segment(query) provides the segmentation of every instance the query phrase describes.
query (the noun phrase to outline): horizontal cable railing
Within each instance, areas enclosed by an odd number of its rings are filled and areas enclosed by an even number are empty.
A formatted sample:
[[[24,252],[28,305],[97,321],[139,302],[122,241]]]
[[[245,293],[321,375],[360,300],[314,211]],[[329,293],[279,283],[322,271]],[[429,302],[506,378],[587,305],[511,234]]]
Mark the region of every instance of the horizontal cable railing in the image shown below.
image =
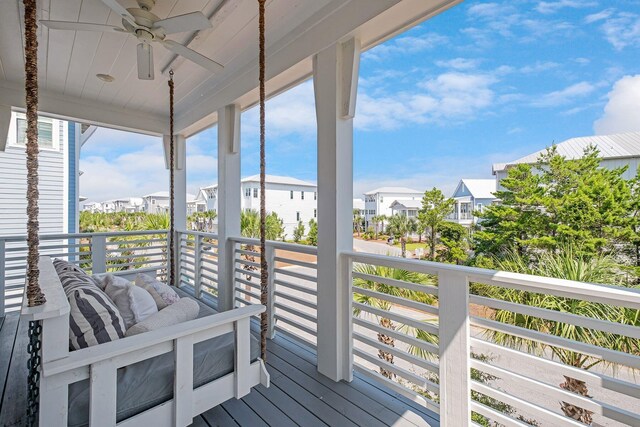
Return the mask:
[[[197,298],[207,295],[218,298],[218,236],[211,233],[193,231],[177,232],[178,260],[178,278],[180,286],[186,286],[192,288]]]
[[[317,247],[274,241],[266,241],[266,255],[269,268],[269,297],[267,312],[271,337],[277,331],[293,335],[313,347],[317,344]],[[244,238],[233,238],[235,245],[235,268],[236,292],[235,301],[238,306],[260,303],[260,244],[258,239]]]
[[[137,231],[58,234],[40,235],[40,254],[62,259],[76,264],[90,273],[117,272],[127,270],[146,268],[164,269],[166,265],[167,233],[165,230]],[[26,276],[25,277],[27,247],[26,236],[0,236],[0,306],[0,315],[7,311],[14,311],[20,308]]]
[[[577,426],[592,422],[601,425],[640,425],[640,327],[640,289],[601,285],[375,255],[348,253],[346,257],[353,263],[353,361],[355,369],[440,412],[442,421],[447,418],[450,422],[462,396],[471,397],[465,410],[492,423],[507,425]],[[450,352],[458,347],[467,351]]]

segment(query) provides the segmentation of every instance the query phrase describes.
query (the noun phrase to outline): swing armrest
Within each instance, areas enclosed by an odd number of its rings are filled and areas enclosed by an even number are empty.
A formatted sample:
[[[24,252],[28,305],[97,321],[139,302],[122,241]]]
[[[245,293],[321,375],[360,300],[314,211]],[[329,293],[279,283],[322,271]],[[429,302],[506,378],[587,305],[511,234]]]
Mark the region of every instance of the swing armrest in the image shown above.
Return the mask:
[[[39,271],[39,285],[46,299],[46,303],[39,306],[29,307],[28,304],[27,291],[28,283],[25,282],[21,312],[22,319],[26,321],[36,321],[54,318],[66,315],[70,312],[70,306],[62,285],[50,257],[46,256],[41,256],[38,263]]]

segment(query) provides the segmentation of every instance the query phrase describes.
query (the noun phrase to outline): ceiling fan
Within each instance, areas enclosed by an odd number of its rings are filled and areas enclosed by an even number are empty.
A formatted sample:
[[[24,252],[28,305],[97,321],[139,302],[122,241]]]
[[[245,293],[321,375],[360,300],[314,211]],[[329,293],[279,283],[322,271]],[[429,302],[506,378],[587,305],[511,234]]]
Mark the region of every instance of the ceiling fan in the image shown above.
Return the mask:
[[[153,43],[158,43],[170,51],[191,61],[212,72],[218,72],[224,69],[222,65],[179,43],[165,38],[167,34],[194,31],[210,28],[212,23],[200,12],[194,12],[162,19],[151,12],[156,0],[137,0],[138,8],[125,8],[115,0],[100,0],[122,18],[122,27],[90,23],[44,20],[39,21],[50,29],[82,31],[109,32],[118,32],[134,35],[140,42],[137,46],[137,58],[138,78],[142,80],[154,80]]]

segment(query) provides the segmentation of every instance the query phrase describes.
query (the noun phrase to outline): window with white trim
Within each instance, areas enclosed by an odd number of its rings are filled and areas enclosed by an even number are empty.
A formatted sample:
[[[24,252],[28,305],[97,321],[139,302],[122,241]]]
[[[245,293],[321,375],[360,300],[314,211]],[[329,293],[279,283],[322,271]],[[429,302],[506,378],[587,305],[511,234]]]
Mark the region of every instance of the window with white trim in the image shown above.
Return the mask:
[[[253,191],[253,198],[258,198],[258,188],[254,188]]]
[[[38,144],[41,149],[54,150],[59,150],[59,135],[56,135],[56,130],[57,126],[54,126],[53,119],[42,117],[38,117]],[[18,114],[16,117],[16,136],[15,145],[25,147],[26,145],[26,140],[27,120],[25,114]]]

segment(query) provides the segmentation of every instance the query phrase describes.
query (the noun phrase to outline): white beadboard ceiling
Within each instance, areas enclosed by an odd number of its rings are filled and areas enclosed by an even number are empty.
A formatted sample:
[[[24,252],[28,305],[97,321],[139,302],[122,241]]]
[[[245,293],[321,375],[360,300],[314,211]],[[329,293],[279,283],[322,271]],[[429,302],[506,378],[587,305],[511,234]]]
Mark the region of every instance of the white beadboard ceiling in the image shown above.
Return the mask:
[[[139,129],[150,133],[161,132],[168,112],[167,69],[170,63],[175,72],[177,121],[181,130],[190,135],[216,122],[215,111],[224,103],[241,101],[242,108],[255,103],[255,94],[248,95],[257,86],[257,0],[158,0],[152,12],[162,18],[200,10],[211,20],[212,28],[199,32],[175,34],[169,37],[224,65],[225,69],[220,74],[214,74],[178,57],[154,43],[155,81],[144,81],[137,78],[135,37],[125,34],[64,31],[39,27],[39,82],[43,107],[50,113],[64,116],[76,112],[76,118],[109,126],[110,115],[113,121],[122,120],[114,127],[135,128],[136,116],[141,124]],[[310,65],[309,55],[350,33],[358,33],[367,48],[461,0],[267,0],[267,37],[270,92],[275,93],[309,75]],[[1,0],[0,5],[0,96],[0,104],[11,102],[15,106],[24,77],[23,28],[23,9],[21,0]],[[121,19],[99,0],[43,0],[38,2],[40,19],[120,25]],[[111,74],[116,80],[107,84],[96,77],[98,73]],[[118,0],[124,7],[138,7],[134,0]],[[108,118],[100,123],[100,114],[103,110]],[[319,37],[310,37],[315,29]]]

